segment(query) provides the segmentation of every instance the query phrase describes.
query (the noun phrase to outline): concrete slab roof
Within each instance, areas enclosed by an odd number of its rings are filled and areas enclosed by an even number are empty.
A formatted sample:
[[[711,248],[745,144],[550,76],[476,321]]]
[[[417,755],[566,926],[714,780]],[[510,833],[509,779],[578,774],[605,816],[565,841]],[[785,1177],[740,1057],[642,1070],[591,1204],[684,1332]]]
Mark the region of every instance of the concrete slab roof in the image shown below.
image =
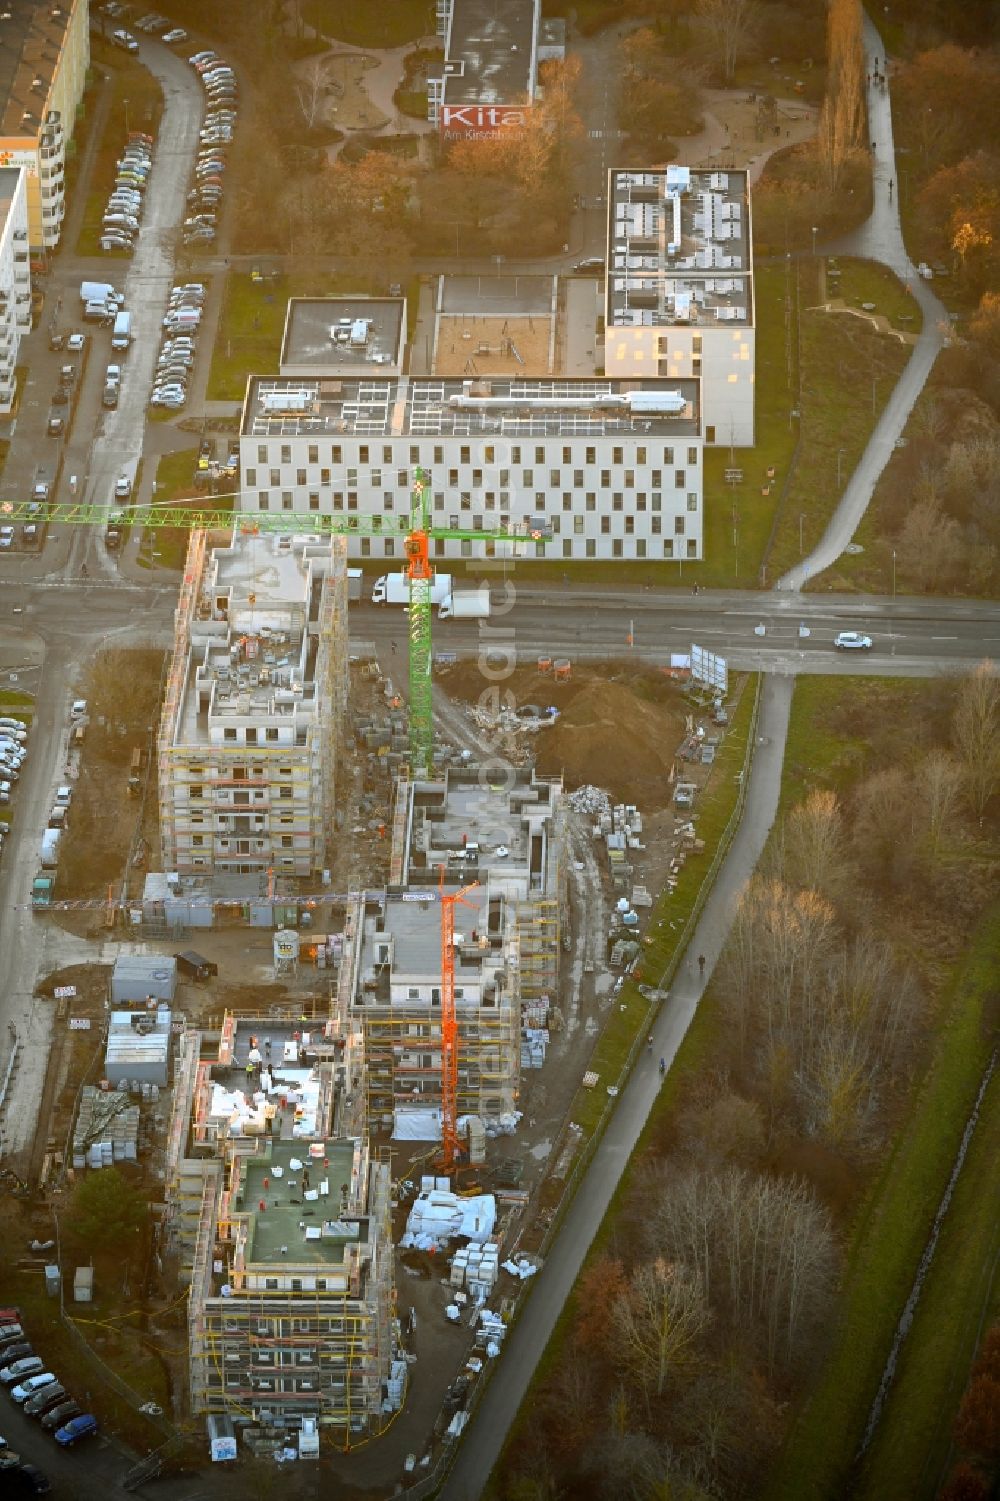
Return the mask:
[[[451,19],[446,39],[445,82],[444,102],[448,104],[518,104],[531,98],[534,90],[534,68],[539,0],[452,0]]]
[[[288,303],[279,367],[282,374],[331,374],[358,375],[368,372],[390,373],[401,369],[405,327],[405,300],[400,297],[376,298],[356,296],[323,298],[291,298]]]

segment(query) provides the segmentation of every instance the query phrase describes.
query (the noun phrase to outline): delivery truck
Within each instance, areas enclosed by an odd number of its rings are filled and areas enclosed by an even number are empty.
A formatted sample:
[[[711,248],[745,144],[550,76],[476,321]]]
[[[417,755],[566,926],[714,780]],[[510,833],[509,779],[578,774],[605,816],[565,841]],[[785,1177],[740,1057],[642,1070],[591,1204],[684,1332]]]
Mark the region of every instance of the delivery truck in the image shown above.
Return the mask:
[[[50,828],[46,830],[43,836],[41,848],[41,865],[43,870],[52,870],[56,868],[58,863],[59,847],[61,839],[61,829]]]
[[[408,575],[404,571],[379,577],[376,581],[371,595],[372,603],[378,605],[408,605],[410,601],[410,583]],[[451,574],[436,573],[431,583],[431,603],[439,606],[451,596],[452,588]]]
[[[482,587],[475,589],[454,590],[438,607],[438,619],[468,620],[489,618],[491,611],[491,599],[489,587]]]

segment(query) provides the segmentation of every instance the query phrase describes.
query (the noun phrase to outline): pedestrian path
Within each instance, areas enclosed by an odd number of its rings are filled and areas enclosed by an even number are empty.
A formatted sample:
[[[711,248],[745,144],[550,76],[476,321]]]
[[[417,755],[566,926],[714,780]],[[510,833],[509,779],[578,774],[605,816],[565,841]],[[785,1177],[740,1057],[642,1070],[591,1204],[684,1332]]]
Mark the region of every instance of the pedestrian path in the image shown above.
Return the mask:
[[[881,37],[866,13],[864,23],[864,41],[866,54],[869,134],[873,158],[873,209],[864,226],[822,248],[823,253],[852,256],[882,263],[902,279],[921,309],[924,324],[914,343],[913,352],[846,487],[842,499],[815,549],[779,579],[776,588],[795,591],[836,562],[852,539],[870,503],[879,478],[888,463],[947,336],[947,313],[939,299],[911,262],[904,245],[900,223],[889,85],[878,80],[886,75],[886,59]]]

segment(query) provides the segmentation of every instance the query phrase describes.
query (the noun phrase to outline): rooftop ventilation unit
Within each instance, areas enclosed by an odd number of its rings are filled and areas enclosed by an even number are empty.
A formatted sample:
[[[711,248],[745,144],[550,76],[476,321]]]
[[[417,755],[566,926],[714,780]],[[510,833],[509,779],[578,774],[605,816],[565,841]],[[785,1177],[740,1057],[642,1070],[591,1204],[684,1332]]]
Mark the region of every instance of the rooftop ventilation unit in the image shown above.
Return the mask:
[[[261,397],[261,406],[264,414],[287,413],[299,413],[307,411],[313,407],[315,398],[313,391],[303,390],[281,390],[263,393]]]

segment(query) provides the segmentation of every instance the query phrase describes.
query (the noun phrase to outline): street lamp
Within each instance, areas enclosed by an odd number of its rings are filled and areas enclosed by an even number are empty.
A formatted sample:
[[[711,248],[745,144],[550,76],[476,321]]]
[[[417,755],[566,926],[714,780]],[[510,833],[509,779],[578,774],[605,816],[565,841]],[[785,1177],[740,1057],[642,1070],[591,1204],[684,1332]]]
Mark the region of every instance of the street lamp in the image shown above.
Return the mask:
[[[799,532],[800,558],[803,554],[804,549],[803,540],[803,533],[804,513],[800,512],[799,519]]]
[[[816,240],[818,232],[818,226],[812,226],[812,254],[814,258],[816,255]]]
[[[840,447],[837,451],[837,489],[840,490],[841,484],[841,460],[846,450]]]
[[[127,97],[123,97],[123,101],[125,122],[125,126],[126,138],[129,134],[129,101]]]
[[[894,603],[896,594],[896,551],[894,548],[891,553],[892,563],[892,597]]]

